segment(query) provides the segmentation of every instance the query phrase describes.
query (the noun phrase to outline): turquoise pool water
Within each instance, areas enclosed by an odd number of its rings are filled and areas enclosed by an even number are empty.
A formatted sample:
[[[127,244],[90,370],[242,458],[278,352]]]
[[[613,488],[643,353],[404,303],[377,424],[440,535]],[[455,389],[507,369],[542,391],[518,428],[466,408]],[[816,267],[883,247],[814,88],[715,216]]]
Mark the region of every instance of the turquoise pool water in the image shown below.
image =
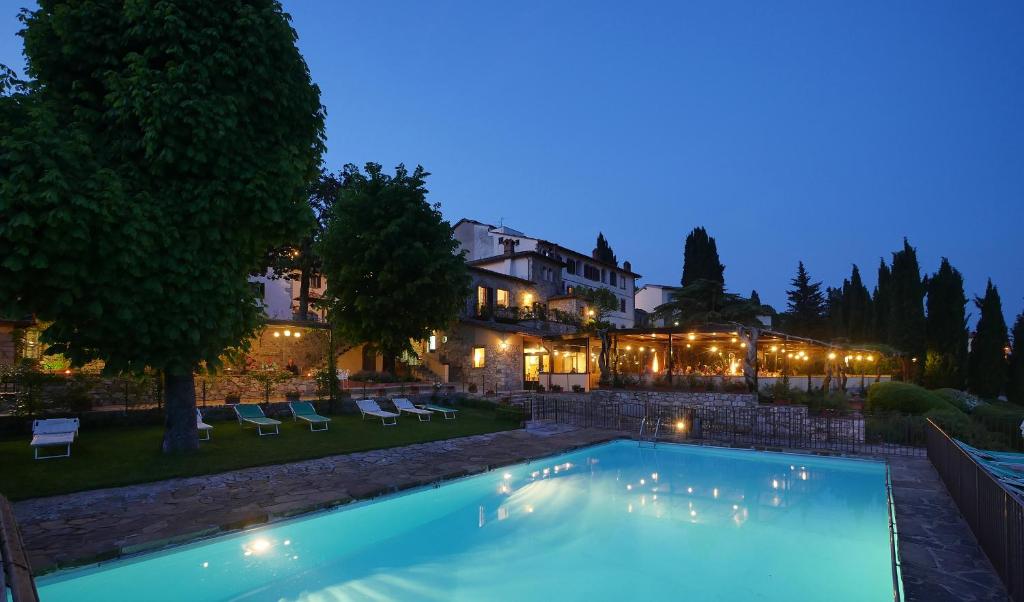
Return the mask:
[[[132,559],[42,578],[38,583],[42,601],[345,601],[368,600],[504,601],[635,600],[893,600],[887,513],[886,471],[883,463],[771,453],[666,445],[653,448],[621,441],[457,481],[448,484]]]

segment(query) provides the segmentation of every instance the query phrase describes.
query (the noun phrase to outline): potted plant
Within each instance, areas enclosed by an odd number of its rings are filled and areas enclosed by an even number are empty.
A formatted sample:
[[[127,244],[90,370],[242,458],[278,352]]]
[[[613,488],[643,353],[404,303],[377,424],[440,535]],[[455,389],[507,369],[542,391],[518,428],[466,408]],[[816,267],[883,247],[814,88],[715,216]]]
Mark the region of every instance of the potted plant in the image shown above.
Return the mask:
[[[285,392],[286,401],[293,402],[301,400],[301,392],[297,390],[293,389]]]
[[[234,392],[229,394],[225,396],[225,404],[230,405],[238,405],[241,401],[241,397],[238,392]]]

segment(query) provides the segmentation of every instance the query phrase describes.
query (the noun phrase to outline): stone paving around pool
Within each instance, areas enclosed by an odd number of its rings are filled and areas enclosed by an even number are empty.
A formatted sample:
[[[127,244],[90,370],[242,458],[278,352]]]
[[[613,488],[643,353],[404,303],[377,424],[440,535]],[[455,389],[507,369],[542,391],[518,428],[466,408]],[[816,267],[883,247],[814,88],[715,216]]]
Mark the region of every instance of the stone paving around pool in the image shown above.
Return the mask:
[[[232,531],[278,519],[500,467],[630,435],[602,429],[581,429],[555,424],[536,423],[524,430],[494,433],[203,476],[29,500],[14,505],[32,565],[37,574]],[[1008,600],[1004,588],[930,463],[922,457],[890,457],[905,598],[909,602],[924,602]]]
[[[905,598],[906,602],[985,601],[1009,601],[1006,590],[932,465],[926,458],[892,457],[890,463]]]
[[[609,430],[567,429],[561,425],[540,425],[529,429],[485,434],[447,440],[216,474],[28,500],[15,504],[15,511],[34,572],[38,575],[57,568],[78,565],[239,529],[277,519],[475,473],[617,438],[619,434]]]

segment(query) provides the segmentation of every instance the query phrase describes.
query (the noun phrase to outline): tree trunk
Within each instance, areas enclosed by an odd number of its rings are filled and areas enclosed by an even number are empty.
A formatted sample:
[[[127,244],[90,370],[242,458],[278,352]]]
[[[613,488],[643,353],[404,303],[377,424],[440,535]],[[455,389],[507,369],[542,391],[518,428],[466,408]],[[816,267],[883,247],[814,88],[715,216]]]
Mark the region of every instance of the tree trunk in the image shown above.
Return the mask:
[[[298,319],[304,321],[308,319],[309,303],[310,273],[311,271],[308,263],[304,262],[300,274],[300,289],[299,296]]]
[[[164,376],[166,401],[165,418],[165,429],[162,449],[164,453],[171,453],[198,450],[199,444],[196,415],[195,391],[194,386],[194,376],[190,371],[186,374],[174,374],[165,372]]]

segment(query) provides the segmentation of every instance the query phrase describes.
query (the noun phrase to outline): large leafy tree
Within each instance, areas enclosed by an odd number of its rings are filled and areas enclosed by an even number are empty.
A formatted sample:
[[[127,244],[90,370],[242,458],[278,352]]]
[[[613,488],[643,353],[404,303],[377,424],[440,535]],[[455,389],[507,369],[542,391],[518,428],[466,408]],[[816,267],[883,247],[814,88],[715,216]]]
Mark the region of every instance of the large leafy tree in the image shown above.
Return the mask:
[[[1024,313],[1020,313],[1016,319],[1012,331],[1012,352],[1009,359],[1010,366],[1009,377],[1006,388],[1008,400],[1024,406]]]
[[[821,282],[813,282],[801,260],[798,264],[797,274],[791,281],[792,288],[787,292],[787,310],[783,320],[789,333],[802,336],[815,337],[821,336],[824,327],[825,309],[825,299],[821,289]]]
[[[709,236],[704,227],[697,227],[692,230],[685,239],[683,272],[681,282],[683,287],[693,284],[700,280],[706,280],[724,285],[724,265],[720,262],[715,239]]]
[[[926,294],[926,355],[924,381],[929,388],[948,387],[962,390],[965,385],[968,335],[965,308],[967,301],[963,287],[963,278],[959,271],[952,267],[947,258],[943,258],[937,272],[925,280]]]
[[[1002,391],[1007,379],[1007,367],[1005,351],[1008,341],[1008,334],[997,289],[989,279],[984,297],[974,299],[980,313],[976,334],[971,344],[968,362],[968,389],[981,397],[996,398]]]
[[[925,324],[924,301],[925,288],[921,276],[915,249],[904,238],[902,250],[893,253],[891,283],[891,301],[889,309],[889,344],[904,352],[904,376],[911,380],[919,380],[924,361],[925,345]]]
[[[355,165],[346,165],[342,172],[342,184],[318,249],[327,281],[326,301],[331,321],[339,335],[349,343],[366,343],[383,352],[386,368],[393,368],[395,357],[403,351],[413,352],[410,341],[428,337],[432,331],[446,327],[456,318],[468,294],[469,276],[450,223],[443,219],[438,204],[432,205],[426,199],[425,179],[429,174],[418,166],[411,174],[401,164],[392,176],[383,172],[380,165],[367,162],[364,173]]]
[[[214,365],[225,348],[243,343],[259,324],[261,311],[246,278],[269,248],[283,243],[309,215],[302,193],[316,172],[323,145],[323,113],[317,89],[296,46],[296,35],[278,2],[270,0],[224,0],[217,2],[71,2],[40,0],[38,9],[21,14],[29,90],[0,101],[0,304],[33,313],[49,324],[42,338],[77,365],[99,358],[109,371],[161,370],[165,376],[166,409],[165,452],[197,448],[193,371],[203,362]]]
[[[614,265],[618,265],[617,258],[613,250],[606,239],[600,231],[596,241],[596,245],[592,253],[592,257],[597,260],[609,264]]]

